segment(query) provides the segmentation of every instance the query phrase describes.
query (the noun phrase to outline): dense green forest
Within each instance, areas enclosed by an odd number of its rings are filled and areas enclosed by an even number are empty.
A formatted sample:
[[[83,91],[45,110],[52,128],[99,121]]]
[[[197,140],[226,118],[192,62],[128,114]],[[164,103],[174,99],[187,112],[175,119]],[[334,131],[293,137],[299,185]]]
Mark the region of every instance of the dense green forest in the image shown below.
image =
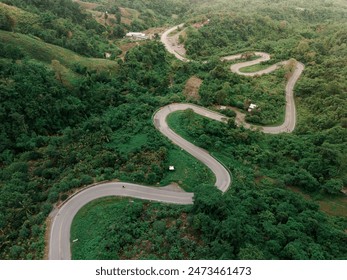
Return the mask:
[[[278,1],[259,0],[250,5],[240,0],[226,6],[226,0],[209,1],[201,0],[190,1],[180,0],[149,1],[145,0],[89,1],[102,4],[100,11],[108,10],[117,15],[123,7],[139,11],[138,19],[129,24],[117,22],[112,26],[100,24],[92,15],[77,3],[69,0],[4,0],[0,5],[0,259],[40,259],[44,257],[46,219],[55,204],[65,200],[77,188],[103,180],[119,180],[152,185],[164,185],[176,181],[186,190],[196,193],[194,206],[185,207],[116,199],[105,199],[86,206],[75,220],[72,235],[81,233],[95,223],[92,215],[100,215],[100,226],[73,249],[73,258],[127,259],[131,258],[154,259],[346,259],[346,204],[339,215],[330,216],[320,210],[317,203],[291,191],[293,186],[314,198],[346,199],[342,192],[347,184],[347,81],[347,26],[345,21],[347,10],[344,1],[291,1],[286,5]],[[292,58],[305,64],[306,68],[295,89],[299,124],[293,134],[269,135],[235,126],[233,122],[222,124],[209,121],[188,111],[171,115],[169,119],[170,126],[184,137],[209,151],[229,168],[233,176],[233,183],[229,191],[223,195],[213,187],[214,178],[207,168],[171,143],[153,127],[151,116],[159,107],[174,102],[187,102],[183,91],[187,80],[194,75],[203,80],[197,104],[214,109],[219,105],[232,105],[243,111],[251,100],[261,104],[262,110],[246,116],[246,120],[259,124],[280,123],[283,112],[286,69],[281,69],[270,75],[252,79],[231,73],[228,63],[219,61],[220,56],[251,50],[267,51],[273,55],[269,63]],[[159,41],[152,40],[130,49],[122,60],[94,60],[110,50],[118,55],[123,40],[118,40],[115,31],[140,30],[165,24],[169,25],[187,21],[185,44],[189,55],[195,62],[183,63],[174,59]],[[209,24],[197,29],[189,25],[208,18]],[[182,166],[174,173],[168,173],[168,165]],[[208,63],[198,62],[207,59]]]

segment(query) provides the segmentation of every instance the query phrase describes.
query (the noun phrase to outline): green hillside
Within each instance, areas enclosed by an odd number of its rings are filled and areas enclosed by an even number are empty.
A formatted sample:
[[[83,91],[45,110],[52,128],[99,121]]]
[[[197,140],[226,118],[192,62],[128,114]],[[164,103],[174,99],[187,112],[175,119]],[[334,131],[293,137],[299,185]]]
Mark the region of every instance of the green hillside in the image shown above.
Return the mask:
[[[214,0],[111,0],[72,1],[68,0],[2,0],[0,7],[0,259],[42,259],[46,257],[48,217],[52,210],[79,189],[99,181],[122,181],[154,186],[162,186],[174,183],[195,194],[194,205],[185,207],[137,200],[105,198],[88,204],[76,217],[71,237],[81,239],[73,249],[71,258],[143,259],[346,259],[347,204],[346,200],[347,170],[347,6],[344,0],[281,1],[259,0]],[[159,132],[152,123],[153,113],[166,104],[192,102],[215,111],[222,106],[238,108],[249,122],[260,125],[272,125],[282,120],[284,105],[284,92],[288,71],[283,68],[265,76],[250,78],[230,72],[230,63],[220,61],[221,56],[254,50],[268,52],[273,58],[268,63],[294,59],[305,64],[305,69],[294,90],[298,122],[293,133],[270,135],[236,126],[233,120],[235,114],[230,110],[225,110],[232,119],[227,124],[215,122],[196,115],[189,111],[172,114],[168,119],[170,127],[191,142],[213,154],[232,174],[232,186],[224,195],[213,186],[214,178],[206,166],[176,146]],[[125,32],[152,29],[153,35],[182,22],[188,27],[181,39],[193,61],[184,64],[168,52],[158,38],[136,42],[123,39]],[[260,105],[260,110],[247,112],[250,101]],[[194,101],[188,99],[188,88],[194,88]],[[198,85],[187,87],[187,80],[199,80]],[[169,165],[175,165],[175,173],[168,170]],[[112,54],[110,58],[104,59],[105,52]],[[259,70],[265,64],[252,67]]]
[[[109,71],[114,72],[118,69],[117,62],[109,60],[104,59],[92,58],[84,57],[73,52],[67,49],[55,45],[49,44],[44,42],[38,38],[32,37],[27,35],[0,30],[1,43],[4,47],[8,47],[15,46],[26,56],[33,59],[47,63],[51,63],[53,60],[57,60],[63,65],[73,70],[77,64],[90,70],[105,71]]]

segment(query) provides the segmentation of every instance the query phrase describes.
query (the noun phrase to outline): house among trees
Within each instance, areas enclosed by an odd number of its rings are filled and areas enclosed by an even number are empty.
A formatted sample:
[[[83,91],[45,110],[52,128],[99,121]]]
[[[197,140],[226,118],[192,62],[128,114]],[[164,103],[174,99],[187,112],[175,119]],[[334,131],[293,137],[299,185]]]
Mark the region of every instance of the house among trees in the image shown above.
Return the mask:
[[[169,170],[172,171],[176,170],[175,169],[174,166],[169,166]]]
[[[258,105],[251,103],[248,108],[248,112],[250,112],[254,109],[258,107],[256,106]]]
[[[131,38],[135,40],[143,40],[148,39],[148,36],[146,34],[138,32],[128,32],[127,34],[126,32],[126,37]]]
[[[210,20],[211,19],[208,19],[203,22],[194,23],[192,26],[198,29],[204,26],[205,25],[209,24]]]

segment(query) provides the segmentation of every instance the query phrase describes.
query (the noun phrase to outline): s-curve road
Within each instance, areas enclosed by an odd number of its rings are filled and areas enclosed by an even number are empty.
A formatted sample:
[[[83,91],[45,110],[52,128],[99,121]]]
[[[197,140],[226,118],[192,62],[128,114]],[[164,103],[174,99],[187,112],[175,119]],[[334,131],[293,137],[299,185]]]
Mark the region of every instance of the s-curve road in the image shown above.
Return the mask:
[[[231,183],[230,173],[225,169],[223,165],[214,158],[205,150],[194,145],[177,134],[172,130],[168,126],[166,119],[169,114],[175,111],[180,111],[190,109],[196,113],[205,117],[222,122],[226,122],[228,118],[225,116],[215,112],[199,106],[191,104],[179,103],[174,103],[161,108],[154,116],[153,119],[155,127],[163,134],[169,138],[173,143],[179,146],[186,151],[210,168],[214,174],[216,178],[215,186],[223,192],[227,190]]]
[[[304,69],[304,64],[297,62],[286,85],[285,91],[286,105],[284,122],[278,126],[262,126],[252,125],[244,121],[244,117],[238,124],[251,129],[257,129],[267,133],[276,134],[286,132],[291,132],[295,129],[296,123],[296,110],[294,98],[294,87],[297,81],[300,77]],[[290,61],[283,61],[270,66],[265,69],[254,72],[245,73],[240,70],[245,67],[255,65],[270,60],[270,54],[263,52],[254,52],[254,55],[260,57],[250,61],[233,64],[230,68],[231,71],[240,75],[252,77],[270,73],[282,66],[287,65]],[[161,40],[168,52],[172,53],[176,58],[184,62],[190,62],[190,60],[178,53],[176,47],[178,44],[178,36],[173,36],[169,38],[169,34],[184,26],[184,24],[180,24],[169,29],[162,34]],[[226,56],[221,58],[221,61],[231,61],[243,58],[241,54],[235,54],[237,55]],[[184,46],[180,44],[180,49],[182,53],[185,53]],[[240,112],[235,112],[240,115]],[[176,39],[176,42],[172,41]]]
[[[94,186],[77,193],[58,209],[54,210],[51,214],[52,224],[51,222],[49,241],[49,254],[48,258],[54,260],[67,260],[71,259],[70,242],[70,230],[73,219],[79,210],[88,203],[96,199],[109,196],[115,196],[130,197],[154,201],[186,205],[193,203],[193,193],[182,192],[170,190],[163,188],[156,188],[122,182],[111,182]]]
[[[88,203],[96,199],[109,196],[116,196],[129,197],[161,202],[185,205],[188,204],[193,204],[193,193],[182,192],[165,187],[163,188],[145,186],[123,182],[109,182],[90,187],[78,192],[72,196],[60,207],[54,210],[50,215],[51,221],[49,241],[49,259],[61,259],[66,260],[71,259],[70,242],[70,235],[71,225],[74,217],[81,208]],[[167,124],[166,119],[171,112],[182,110],[191,109],[198,114],[219,121],[225,121],[225,116],[201,107],[190,104],[172,104],[162,108],[155,113],[153,120],[156,128],[173,142],[199,160],[212,170],[216,177],[215,186],[223,192],[227,190],[231,183],[231,178],[229,173],[223,165],[222,165],[206,151],[185,140],[170,129]]]
[[[76,193],[67,200],[50,214],[51,222],[49,229],[49,245],[48,259],[71,259],[70,244],[70,231],[73,218],[82,207],[88,203],[96,199],[109,196],[119,196],[136,198],[167,203],[182,204],[193,204],[193,193],[187,193],[182,191],[178,191],[169,187],[158,188],[145,186],[123,182],[109,182],[88,187]],[[229,173],[225,167],[210,155],[207,151],[196,146],[181,137],[169,128],[166,119],[171,112],[191,109],[196,113],[206,117],[222,122],[226,122],[228,118],[220,114],[202,107],[191,104],[171,104],[161,108],[154,114],[153,119],[155,127],[175,144],[179,146],[203,163],[215,174],[216,179],[215,186],[224,193],[231,184],[231,178]],[[296,121],[296,114],[293,93],[294,86],[304,69],[304,65],[297,62],[290,78],[288,79],[285,91],[286,93],[286,107],[285,120],[282,125],[274,127],[256,127],[266,133],[273,133],[290,132],[294,130]],[[243,73],[239,70],[244,67],[256,64],[271,59],[269,54],[257,52],[254,54],[260,57],[256,60],[234,64],[230,69],[234,72],[241,75],[252,76],[265,74],[274,71],[279,67],[288,63],[287,61],[280,62],[260,71],[251,73]],[[172,28],[163,33],[161,39],[168,51],[184,62],[189,62],[189,60],[177,52],[174,47],[178,45],[167,37],[169,33],[184,25],[180,25]],[[248,128],[252,128],[250,124],[244,122],[240,112],[237,112],[238,122]],[[241,58],[241,54],[221,58],[221,60],[233,60]],[[175,40],[179,37],[174,35]]]
[[[164,45],[168,52],[169,52],[175,56],[178,59],[185,62],[189,62],[189,60],[179,53],[182,50],[180,49],[184,49],[184,46],[180,45],[178,41],[179,34],[176,34],[176,35],[169,38],[169,34],[184,26],[184,24],[180,24],[180,25],[175,26],[165,31],[161,36],[161,41]],[[185,50],[182,52],[185,53]]]
[[[253,126],[259,129],[266,133],[276,134],[286,132],[291,132],[295,129],[296,123],[296,110],[294,98],[294,87],[296,83],[300,77],[304,69],[304,65],[300,62],[296,62],[295,66],[287,82],[285,90],[286,105],[284,122],[278,126]],[[262,70],[256,71],[257,72],[244,73],[239,70],[245,67],[255,65],[261,62],[264,62],[270,60],[270,55],[266,53],[262,52],[254,52],[254,55],[260,57],[255,60],[233,64],[230,68],[231,71],[240,75],[247,76],[251,77],[258,76],[270,73],[274,71],[282,66],[288,65],[291,61],[283,61],[272,65]],[[229,61],[242,58],[240,54],[237,55],[229,56],[221,58],[222,61]],[[249,126],[249,124],[245,123],[246,124]]]

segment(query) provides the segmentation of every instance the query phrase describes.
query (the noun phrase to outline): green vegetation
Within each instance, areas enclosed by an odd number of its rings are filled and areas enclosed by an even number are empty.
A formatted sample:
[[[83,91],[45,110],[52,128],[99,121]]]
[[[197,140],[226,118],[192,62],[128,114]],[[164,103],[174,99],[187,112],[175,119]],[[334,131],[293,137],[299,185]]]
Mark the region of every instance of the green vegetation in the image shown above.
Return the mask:
[[[252,171],[246,176],[254,181],[258,178],[260,186],[270,183],[282,188],[286,185],[299,187],[312,193],[317,192],[338,194],[342,187],[345,174],[344,155],[346,147],[338,143],[332,135],[346,133],[342,128],[336,128],[326,132],[320,133],[320,146],[316,142],[316,136],[278,135],[267,135],[254,131],[246,131],[242,128],[233,128],[233,123],[227,125],[198,116],[188,110],[181,113],[177,112],[173,113],[168,120],[171,127],[188,140],[208,150],[222,160],[234,174],[236,166],[242,168],[248,166]],[[334,187],[326,188],[335,181]]]
[[[173,165],[175,166],[175,171],[167,174],[163,179],[161,183],[163,185],[167,185],[172,182],[178,182],[186,191],[195,192],[199,187],[200,183],[208,183],[212,185],[215,181],[215,177],[210,170],[204,165],[200,162],[194,159],[185,152],[178,148],[176,149],[171,149],[168,154],[166,166]],[[194,176],[191,175],[194,174]]]
[[[285,5],[279,1],[257,0],[246,6],[244,0],[227,1],[145,0],[118,0],[110,7],[110,1],[94,1],[102,4],[92,9],[93,17],[89,10],[70,0],[5,0],[0,5],[0,259],[42,259],[44,252],[45,220],[56,203],[65,200],[75,189],[98,181],[116,179],[150,185],[162,185],[175,182],[196,194],[194,206],[184,207],[115,198],[92,202],[76,217],[72,237],[84,241],[73,245],[73,258],[212,259],[347,259],[345,207],[335,207],[333,203],[346,204],[341,192],[347,186],[347,124],[346,5],[344,1],[306,1],[292,0]],[[203,165],[175,146],[154,128],[151,117],[158,108],[170,103],[186,101],[183,91],[187,80],[194,75],[203,81],[199,91],[200,99],[197,104],[212,108],[218,105],[233,105],[244,111],[250,102],[258,104],[261,110],[247,115],[246,120],[260,124],[272,124],[282,121],[287,69],[280,69],[271,74],[256,78],[243,77],[229,72],[229,63],[218,60],[222,56],[251,50],[267,51],[271,54],[275,62],[293,58],[304,63],[306,68],[295,89],[298,118],[298,123],[294,134],[268,135],[235,127],[232,121],[227,124],[216,123],[187,112],[173,114],[169,118],[170,125],[185,138],[210,152],[231,170],[233,177],[232,188],[223,195],[213,187],[214,176]],[[121,61],[100,59],[107,52],[118,55],[118,40],[127,30],[138,31],[163,24],[202,22],[209,17],[210,23],[198,29],[188,27],[185,42],[190,57],[209,62],[182,63],[173,58],[158,41],[148,41],[129,50]],[[287,188],[297,188],[319,201],[332,205],[328,211],[336,216],[325,215],[314,202],[306,200]],[[114,23],[96,20],[100,13],[104,16],[104,7],[108,7]],[[100,218],[100,227],[94,227],[94,215]],[[172,174],[168,170],[169,164],[178,167]]]
[[[130,199],[107,198],[95,201],[87,205],[78,213],[73,222],[71,240],[79,239],[72,244],[73,259],[344,259],[347,252],[344,245],[345,235],[342,230],[344,225],[338,220],[328,222],[326,216],[318,210],[316,205],[306,201],[291,191],[282,190],[271,187],[255,188],[249,185],[240,186],[236,191],[228,192],[223,195],[211,185],[201,185],[195,197],[194,207],[188,207],[151,203]]]
[[[104,71],[108,72],[112,70],[113,74],[117,68],[117,62],[104,59],[102,59],[83,57],[67,49],[50,44],[29,36],[17,33],[13,33],[0,30],[1,42],[1,46],[2,52],[12,48],[12,46],[17,46],[18,55],[22,55],[42,62],[51,63],[54,59],[66,67],[75,70],[79,68],[89,70]]]
[[[92,247],[85,245],[75,251],[76,258],[83,255],[81,250],[87,248],[91,259],[99,258],[100,252],[109,252],[101,258],[122,258],[115,252],[128,253],[124,258],[161,259],[235,259],[343,259],[347,253],[344,247],[346,220],[332,218],[328,221],[326,216],[318,210],[318,206],[305,200],[300,196],[283,188],[288,183],[308,187],[315,182],[311,175],[302,171],[305,164],[314,160],[308,152],[299,160],[294,159],[295,145],[304,145],[301,149],[310,151],[313,147],[308,138],[301,142],[299,137],[293,135],[289,141],[292,152],[288,148],[288,138],[268,135],[241,129],[231,129],[220,123],[209,120],[186,111],[171,114],[168,119],[169,125],[178,133],[188,140],[210,151],[231,169],[233,175],[233,188],[222,196],[212,185],[201,185],[195,189],[196,195],[193,210],[189,212],[184,228],[177,226],[167,226],[170,222],[165,222],[163,228],[153,236],[148,237],[147,231],[143,230],[141,234],[132,233],[125,242],[123,237],[131,231],[131,227],[120,227],[128,230],[118,235],[119,229],[109,238],[109,230],[102,226],[103,230],[93,228],[87,240],[97,240],[101,238],[114,239],[107,246],[102,243]],[[157,217],[148,210],[148,218],[134,216],[135,228],[145,228],[152,232]],[[167,239],[172,230],[179,236],[166,247],[168,252],[176,251],[176,255],[161,253],[157,253],[157,243]],[[76,223],[92,225],[87,219],[97,216],[101,224],[108,225],[109,217],[101,217],[94,212],[90,212],[83,217],[76,218]],[[186,243],[179,245],[176,240],[186,241],[187,232],[199,240],[199,244],[190,239],[190,256],[185,255]],[[100,213],[118,212],[109,210],[110,205],[99,200],[98,207],[90,206],[89,211],[94,210]],[[117,224],[124,219],[131,219],[129,214],[117,214]],[[155,209],[161,213],[166,206],[157,205]],[[323,165],[316,173],[322,175]],[[334,200],[338,203],[342,199],[335,196]],[[334,239],[334,245],[325,241]],[[311,193],[318,192],[311,189],[305,189]],[[176,221],[181,226],[181,218]],[[147,244],[154,240],[156,244]],[[117,203],[111,207],[119,207]],[[76,231],[80,227],[75,224]]]
[[[228,105],[237,107],[247,113],[246,117],[246,121],[257,124],[266,125],[273,125],[279,123],[284,120],[285,100],[285,86],[286,82],[285,75],[286,71],[283,69],[278,69],[273,73],[257,77],[244,77],[230,72],[228,64],[225,65],[220,62],[213,66],[210,65],[209,75],[205,75],[204,81],[200,88],[199,93],[201,97],[201,105],[206,106],[212,106],[216,104],[221,105]],[[258,109],[248,113],[247,110],[251,103],[257,104]]]
[[[255,72],[266,69],[269,65],[264,64],[260,63],[261,64],[258,64],[246,67],[241,68],[240,71],[244,73],[248,73]]]
[[[97,181],[117,179],[149,185],[166,184],[175,181],[180,182],[187,190],[192,189],[206,180],[212,181],[211,175],[202,164],[175,147],[154,128],[151,118],[154,111],[163,104],[169,103],[172,95],[168,91],[169,64],[166,52],[163,46],[155,41],[129,51],[118,70],[113,76],[92,70],[76,72],[75,84],[67,87],[50,67],[38,61],[27,58],[24,50],[14,46],[3,49],[0,69],[1,91],[0,101],[1,105],[0,119],[1,127],[0,149],[1,167],[0,173],[1,251],[1,259],[35,259],[43,257],[44,247],[44,222],[55,202],[65,199],[74,189]],[[175,173],[169,173],[168,165],[180,166]],[[202,173],[200,177],[190,177],[196,172]],[[84,57],[79,65],[83,65]]]
[[[72,251],[73,259],[173,259],[194,258],[194,253],[190,248],[199,247],[199,240],[192,236],[187,228],[187,214],[192,206],[163,205],[156,203],[150,203],[134,199],[123,199],[110,197],[94,201],[82,208],[76,216],[73,222],[71,234],[71,240],[78,239],[78,241],[72,244]]]
[[[90,14],[84,13],[80,8],[78,4],[69,0],[59,0],[61,1],[49,0],[26,1],[20,0],[7,0],[3,2],[9,5],[1,4],[0,15],[0,28],[5,30],[29,34],[37,37],[48,43],[51,43],[66,48],[83,55],[98,57],[103,57],[105,51],[119,51],[115,45],[109,44],[106,37],[102,35],[104,28],[95,21]],[[12,8],[12,5],[20,8]],[[26,22],[29,17],[30,21]]]

